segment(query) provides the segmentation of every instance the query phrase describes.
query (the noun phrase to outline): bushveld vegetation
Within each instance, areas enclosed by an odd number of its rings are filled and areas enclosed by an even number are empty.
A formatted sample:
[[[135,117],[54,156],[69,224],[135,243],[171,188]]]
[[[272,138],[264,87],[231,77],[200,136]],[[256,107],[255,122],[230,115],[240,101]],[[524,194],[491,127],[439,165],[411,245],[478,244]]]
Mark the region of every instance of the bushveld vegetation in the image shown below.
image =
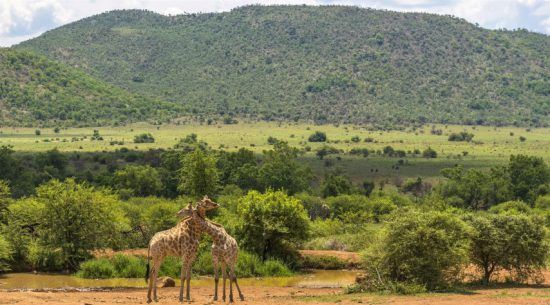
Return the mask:
[[[134,94],[90,76],[79,70],[28,52],[9,49],[0,49],[0,126],[83,126],[116,125],[139,121],[164,121],[174,116],[180,107],[175,105]],[[35,133],[38,137],[42,132],[37,128]]]
[[[95,77],[127,90],[181,105],[187,114],[205,122],[235,123],[243,118],[292,121],[306,120],[321,123],[372,123],[385,127],[427,123],[495,125],[548,126],[550,112],[548,101],[549,92],[548,55],[550,40],[547,35],[524,31],[488,30],[454,17],[420,13],[405,13],[344,6],[244,6],[228,12],[166,16],[148,11],[132,10],[115,11],[89,17],[53,30],[19,45],[14,48],[31,50],[74,67],[78,66]]]
[[[242,250],[241,275],[286,275],[302,267],[336,267],[340,262],[300,258],[297,249],[320,249],[362,251],[365,258],[362,267],[368,272],[352,291],[386,291],[402,293],[447,289],[465,281],[465,272],[473,268],[478,271],[469,279],[487,284],[499,278],[494,274],[505,274],[508,280],[518,282],[539,282],[549,256],[547,230],[550,225],[550,170],[543,158],[524,155],[511,155],[506,163],[483,170],[452,167],[442,172],[444,179],[432,186],[421,178],[409,179],[398,186],[366,181],[358,183],[351,180],[345,171],[329,171],[320,184],[310,167],[299,160],[302,151],[277,138],[261,157],[244,147],[234,151],[216,150],[193,134],[185,137],[170,150],[132,151],[128,150],[106,153],[67,155],[55,150],[33,155],[17,155],[9,147],[2,147],[0,165],[7,170],[0,173],[0,260],[3,270],[77,270],[82,277],[134,276],[143,270],[142,258],[116,256],[110,259],[92,259],[91,251],[102,248],[123,249],[144,247],[155,232],[169,228],[177,223],[176,212],[190,201],[207,193],[223,206],[209,216],[238,240]],[[204,239],[194,271],[201,274],[210,273],[209,240]],[[80,170],[74,171],[70,162],[71,158],[96,160],[100,169],[96,171]],[[180,270],[176,259],[165,262],[163,274],[172,274]],[[139,164],[118,165],[120,159]]]

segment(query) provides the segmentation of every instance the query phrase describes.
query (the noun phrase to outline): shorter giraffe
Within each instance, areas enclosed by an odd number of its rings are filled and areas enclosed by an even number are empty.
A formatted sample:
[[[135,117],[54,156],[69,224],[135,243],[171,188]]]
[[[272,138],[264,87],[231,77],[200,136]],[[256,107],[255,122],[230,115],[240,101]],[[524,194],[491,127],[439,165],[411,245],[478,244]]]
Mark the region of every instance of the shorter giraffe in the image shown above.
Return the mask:
[[[214,301],[218,300],[219,269],[221,268],[223,279],[223,291],[222,298],[224,302],[226,299],[226,288],[227,268],[229,268],[229,277],[230,283],[229,288],[229,303],[233,302],[233,284],[234,282],[242,302],[245,299],[238,284],[235,269],[238,257],[238,245],[235,239],[227,233],[221,225],[210,221],[205,218],[206,212],[209,208],[207,202],[203,201],[198,203],[196,210],[191,210],[192,213],[198,213],[200,218],[198,223],[203,231],[210,235],[213,240],[212,251],[212,256],[215,279]]]

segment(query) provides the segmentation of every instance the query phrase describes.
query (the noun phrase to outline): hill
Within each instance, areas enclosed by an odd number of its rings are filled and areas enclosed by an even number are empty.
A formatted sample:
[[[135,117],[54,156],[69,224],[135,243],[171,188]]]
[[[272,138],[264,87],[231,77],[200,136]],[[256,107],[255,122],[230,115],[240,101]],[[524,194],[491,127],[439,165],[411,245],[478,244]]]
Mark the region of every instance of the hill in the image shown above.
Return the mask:
[[[374,123],[380,125],[406,124],[424,122],[503,125],[507,124],[547,126],[550,121],[550,36],[523,31],[486,30],[454,17],[420,13],[402,13],[344,6],[246,6],[228,12],[166,16],[147,11],[135,10],[114,11],[90,17],[56,29],[21,44],[17,48],[32,50],[86,71],[96,77],[134,92],[184,105],[187,111],[202,117],[236,116],[275,120],[313,120],[320,123],[327,122]]]
[[[155,120],[164,120],[175,115],[180,107],[176,105],[133,94],[87,75],[81,71],[28,52],[9,49],[0,49],[0,126],[93,126],[111,124],[116,125],[134,121]]]

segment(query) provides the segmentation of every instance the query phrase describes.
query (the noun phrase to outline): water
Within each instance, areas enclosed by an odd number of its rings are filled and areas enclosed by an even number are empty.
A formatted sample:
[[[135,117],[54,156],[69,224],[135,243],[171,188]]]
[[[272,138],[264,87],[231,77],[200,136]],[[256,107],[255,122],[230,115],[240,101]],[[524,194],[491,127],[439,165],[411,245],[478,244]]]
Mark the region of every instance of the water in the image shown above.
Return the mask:
[[[27,289],[31,290],[38,289],[84,288],[127,288],[146,287],[145,280],[140,278],[134,279],[83,279],[72,275],[20,273],[11,273],[0,275],[0,290],[5,289]],[[283,287],[343,287],[353,283],[357,274],[357,271],[333,270],[315,270],[310,273],[287,277],[245,278],[239,280],[239,285],[244,286]],[[210,286],[214,284],[213,278],[209,277],[202,277],[192,280],[191,286]],[[176,280],[176,284],[179,285],[179,280]]]

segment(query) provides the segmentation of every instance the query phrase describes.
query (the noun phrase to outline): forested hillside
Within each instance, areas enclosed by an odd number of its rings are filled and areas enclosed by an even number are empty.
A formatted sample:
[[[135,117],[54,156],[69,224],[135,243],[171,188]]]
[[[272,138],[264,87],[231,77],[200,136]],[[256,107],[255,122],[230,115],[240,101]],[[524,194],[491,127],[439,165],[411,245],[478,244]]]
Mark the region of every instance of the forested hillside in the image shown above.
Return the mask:
[[[118,124],[136,121],[148,121],[162,120],[175,116],[180,106],[169,103],[157,101],[151,98],[139,96],[94,78],[81,71],[28,52],[9,49],[0,49],[0,126],[92,126],[110,124]]]
[[[151,12],[135,10],[114,11],[90,17],[48,32],[39,37],[20,44],[17,48],[34,50],[49,57],[82,69],[101,79],[140,94],[185,105],[185,110],[203,117],[240,116],[264,119],[311,120],[318,122],[345,122],[389,125],[428,122],[474,124],[512,124],[541,126],[550,123],[550,36],[522,31],[495,31],[483,29],[458,18],[420,13],[404,13],[338,6],[247,6],[223,13],[196,14],[165,16]]]

